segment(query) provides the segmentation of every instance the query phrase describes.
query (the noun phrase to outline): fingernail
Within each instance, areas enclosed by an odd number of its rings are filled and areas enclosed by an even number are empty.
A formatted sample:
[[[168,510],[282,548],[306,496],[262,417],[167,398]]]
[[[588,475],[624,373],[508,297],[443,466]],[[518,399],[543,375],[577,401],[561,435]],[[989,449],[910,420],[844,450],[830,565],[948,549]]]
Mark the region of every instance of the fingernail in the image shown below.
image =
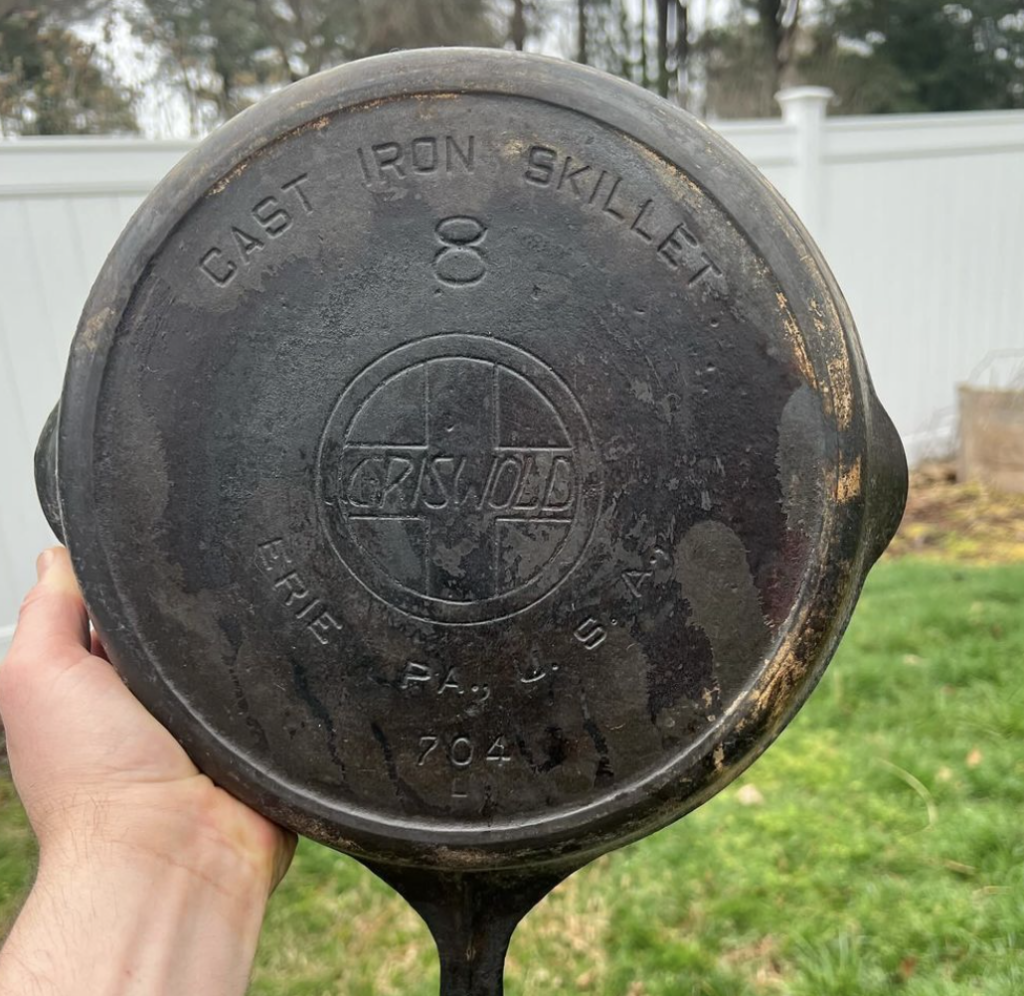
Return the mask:
[[[55,558],[55,551],[51,549],[47,549],[42,552],[37,559],[37,579],[41,581],[52,564]]]

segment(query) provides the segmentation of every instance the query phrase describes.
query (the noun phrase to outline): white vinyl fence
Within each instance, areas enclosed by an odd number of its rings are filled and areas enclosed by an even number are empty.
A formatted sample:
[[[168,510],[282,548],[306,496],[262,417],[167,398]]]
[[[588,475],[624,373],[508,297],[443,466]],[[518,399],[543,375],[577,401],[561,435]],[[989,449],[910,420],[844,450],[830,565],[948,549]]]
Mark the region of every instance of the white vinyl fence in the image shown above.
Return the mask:
[[[1024,112],[826,119],[828,91],[803,88],[781,95],[782,120],[721,123],[717,129],[759,167],[793,205],[819,243],[851,305],[879,395],[894,418],[913,459],[950,451],[955,431],[955,386],[993,355],[1024,354]],[[13,625],[21,595],[32,581],[34,553],[49,542],[49,531],[37,507],[31,473],[33,449],[39,430],[59,394],[68,344],[91,283],[114,239],[146,193],[192,145],[188,143],[105,139],[0,140],[0,503],[0,651]]]

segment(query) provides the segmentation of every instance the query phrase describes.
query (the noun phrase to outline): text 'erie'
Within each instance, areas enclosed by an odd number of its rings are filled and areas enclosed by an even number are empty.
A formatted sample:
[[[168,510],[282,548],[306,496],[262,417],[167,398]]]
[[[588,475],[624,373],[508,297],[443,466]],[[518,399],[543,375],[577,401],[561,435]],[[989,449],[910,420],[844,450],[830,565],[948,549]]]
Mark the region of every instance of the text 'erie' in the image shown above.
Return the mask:
[[[315,595],[294,566],[284,540],[279,537],[257,544],[256,559],[283,604],[304,627],[307,632],[321,645],[328,645],[335,632],[342,628],[319,596]]]
[[[659,203],[655,198],[631,189],[621,176],[593,164],[584,162],[548,146],[531,145],[526,154],[527,166],[523,175],[527,183],[566,194],[585,206],[590,206],[615,222],[625,226],[631,234],[654,249],[659,260],[672,270],[679,271],[688,286],[723,279],[723,271],[694,230],[694,223],[678,219],[678,209]]]
[[[218,241],[203,253],[198,263],[198,270],[217,287],[225,287],[261,253],[271,241],[278,239],[291,229],[302,216],[315,213],[313,204],[305,187],[309,175],[303,173],[280,184],[277,190],[262,197],[253,203],[247,214],[240,213],[227,227]]]

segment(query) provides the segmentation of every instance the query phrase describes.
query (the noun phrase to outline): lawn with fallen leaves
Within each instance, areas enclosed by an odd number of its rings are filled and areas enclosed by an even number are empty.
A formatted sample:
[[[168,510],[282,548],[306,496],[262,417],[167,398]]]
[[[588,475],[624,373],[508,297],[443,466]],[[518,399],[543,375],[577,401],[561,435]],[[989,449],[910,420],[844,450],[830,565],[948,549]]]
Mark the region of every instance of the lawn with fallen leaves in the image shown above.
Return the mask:
[[[982,483],[957,481],[953,464],[944,462],[925,463],[912,473],[906,512],[901,527],[888,552],[888,556],[914,555],[977,564],[1024,563],[1024,494],[1008,494],[988,487]]]

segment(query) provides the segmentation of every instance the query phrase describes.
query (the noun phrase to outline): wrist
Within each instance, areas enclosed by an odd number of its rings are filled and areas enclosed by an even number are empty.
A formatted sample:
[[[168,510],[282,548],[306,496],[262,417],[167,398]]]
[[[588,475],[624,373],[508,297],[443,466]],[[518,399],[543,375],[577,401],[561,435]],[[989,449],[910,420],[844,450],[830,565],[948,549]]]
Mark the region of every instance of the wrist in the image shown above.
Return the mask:
[[[188,894],[194,901],[212,904],[226,916],[243,915],[255,908],[263,911],[270,893],[268,876],[260,872],[244,854],[220,841],[199,835],[189,838],[178,832],[152,835],[140,827],[127,831],[121,839],[111,839],[104,834],[77,838],[72,832],[40,847],[38,871],[34,888],[99,894],[117,892],[120,901],[146,895],[149,889],[164,885]]]
[[[234,849],[203,845],[178,858],[159,849],[93,839],[81,850],[64,847],[41,855],[38,875],[29,898],[0,957],[0,993],[29,991],[56,996],[86,991],[93,996],[112,996],[140,992],[173,996],[205,992],[241,996],[246,989],[267,899],[267,888]]]
[[[181,783],[132,785],[117,794],[109,791],[97,796],[84,791],[75,805],[52,815],[37,831],[40,845],[40,878],[76,877],[83,873],[117,874],[118,869],[158,876],[171,868],[187,874],[195,886],[236,897],[246,904],[265,901],[279,876],[275,861],[280,851],[280,829],[242,809],[237,802],[200,774]]]

